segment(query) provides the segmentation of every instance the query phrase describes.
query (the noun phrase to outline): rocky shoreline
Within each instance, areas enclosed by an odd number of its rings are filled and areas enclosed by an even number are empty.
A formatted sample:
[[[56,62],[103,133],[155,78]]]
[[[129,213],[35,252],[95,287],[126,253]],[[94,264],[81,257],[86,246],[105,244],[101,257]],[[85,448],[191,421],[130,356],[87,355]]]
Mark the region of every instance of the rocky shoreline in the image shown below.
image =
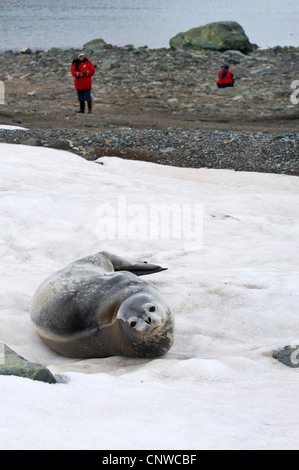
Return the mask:
[[[122,158],[147,161],[167,165],[192,168],[211,168],[283,174],[299,176],[299,160],[298,156],[299,140],[299,133],[279,134],[274,135],[260,132],[212,131],[208,132],[192,131],[144,129],[140,130],[126,129],[118,129],[102,132],[96,132],[72,129],[38,130],[10,130],[0,129],[0,142],[49,147],[70,151],[89,160],[95,160],[102,156],[118,156]]]
[[[56,50],[16,53],[8,51],[0,56],[5,65],[0,76],[5,86],[6,104],[0,107],[0,124],[18,125],[28,128],[28,131],[0,129],[0,141],[4,142],[46,146],[68,150],[91,160],[107,155],[157,162],[162,164],[196,168],[203,167],[289,174],[299,176],[298,139],[299,105],[291,101],[291,85],[299,76],[299,48],[277,48],[266,50],[258,50],[247,55],[237,51],[220,52],[203,50],[197,51],[175,51],[168,49],[150,50],[146,47],[137,49],[132,46],[122,48],[107,45],[101,50],[88,52],[90,58],[97,67],[93,83],[94,110],[91,116],[74,114],[78,106],[70,70],[71,62],[77,52],[73,50]],[[236,86],[230,89],[218,90],[215,84],[219,67],[224,62],[229,62],[236,78]]]

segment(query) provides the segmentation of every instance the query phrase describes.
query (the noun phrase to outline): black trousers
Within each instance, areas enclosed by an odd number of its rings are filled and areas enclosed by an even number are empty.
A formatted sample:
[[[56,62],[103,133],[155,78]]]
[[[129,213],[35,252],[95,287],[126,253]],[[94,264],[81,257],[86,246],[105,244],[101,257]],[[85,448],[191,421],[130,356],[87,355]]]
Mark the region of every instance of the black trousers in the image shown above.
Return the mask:
[[[218,88],[234,87],[235,80],[233,78],[232,81],[226,84],[217,84]]]
[[[79,102],[83,102],[87,101],[88,102],[92,102],[91,91],[91,89],[87,89],[89,90],[77,90],[78,96],[78,100]]]

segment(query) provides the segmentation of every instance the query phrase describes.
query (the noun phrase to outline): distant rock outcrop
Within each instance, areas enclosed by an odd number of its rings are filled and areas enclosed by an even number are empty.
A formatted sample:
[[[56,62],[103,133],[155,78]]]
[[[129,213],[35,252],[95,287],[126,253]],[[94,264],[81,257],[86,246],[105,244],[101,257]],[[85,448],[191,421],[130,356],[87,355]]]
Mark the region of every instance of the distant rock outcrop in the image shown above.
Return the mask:
[[[217,51],[238,50],[244,53],[248,53],[253,51],[255,46],[251,44],[243,29],[237,22],[229,21],[224,21],[222,22],[215,22],[196,28],[191,29],[184,33],[180,33],[171,39],[170,40],[170,45],[172,49],[186,50],[197,50],[204,49]]]
[[[91,41],[90,41],[83,46],[85,51],[92,51],[97,52],[102,50],[106,48],[107,46],[107,44],[103,39],[99,38],[100,39],[95,39]]]

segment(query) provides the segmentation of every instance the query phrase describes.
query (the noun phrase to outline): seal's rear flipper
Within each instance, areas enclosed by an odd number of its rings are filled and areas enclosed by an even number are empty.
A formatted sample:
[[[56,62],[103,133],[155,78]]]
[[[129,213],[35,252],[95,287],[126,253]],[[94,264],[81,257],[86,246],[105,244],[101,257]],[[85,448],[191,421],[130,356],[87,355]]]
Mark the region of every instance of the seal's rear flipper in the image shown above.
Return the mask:
[[[169,268],[163,268],[157,265],[151,264],[146,263],[148,262],[142,262],[130,259],[120,257],[111,253],[107,252],[102,252],[94,256],[97,257],[99,254],[101,257],[101,261],[103,256],[109,260],[113,267],[115,271],[127,271],[139,276],[147,275],[156,273],[167,270]]]
[[[136,275],[136,276],[140,276],[152,274],[164,271],[168,269],[169,268],[163,268],[157,265],[145,263],[137,263],[133,265],[129,266],[123,266],[119,268],[115,269],[115,271],[128,271]]]

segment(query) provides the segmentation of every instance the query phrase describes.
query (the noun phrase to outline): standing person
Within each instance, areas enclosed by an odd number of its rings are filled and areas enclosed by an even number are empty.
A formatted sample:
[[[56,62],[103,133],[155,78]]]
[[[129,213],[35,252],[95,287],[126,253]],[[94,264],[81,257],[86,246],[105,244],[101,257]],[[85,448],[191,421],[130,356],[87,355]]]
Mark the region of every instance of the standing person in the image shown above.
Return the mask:
[[[95,72],[95,68],[91,61],[87,58],[83,52],[78,54],[78,58],[74,60],[72,65],[71,72],[74,77],[74,84],[78,94],[78,100],[80,104],[80,110],[75,112],[80,113],[85,113],[85,100],[88,105],[88,113],[91,114],[92,112],[92,100],[91,96],[92,82],[92,77]]]
[[[219,78],[217,82],[218,89],[219,88],[233,87],[235,81],[233,73],[229,70],[229,66],[228,64],[224,64],[219,72]]]

